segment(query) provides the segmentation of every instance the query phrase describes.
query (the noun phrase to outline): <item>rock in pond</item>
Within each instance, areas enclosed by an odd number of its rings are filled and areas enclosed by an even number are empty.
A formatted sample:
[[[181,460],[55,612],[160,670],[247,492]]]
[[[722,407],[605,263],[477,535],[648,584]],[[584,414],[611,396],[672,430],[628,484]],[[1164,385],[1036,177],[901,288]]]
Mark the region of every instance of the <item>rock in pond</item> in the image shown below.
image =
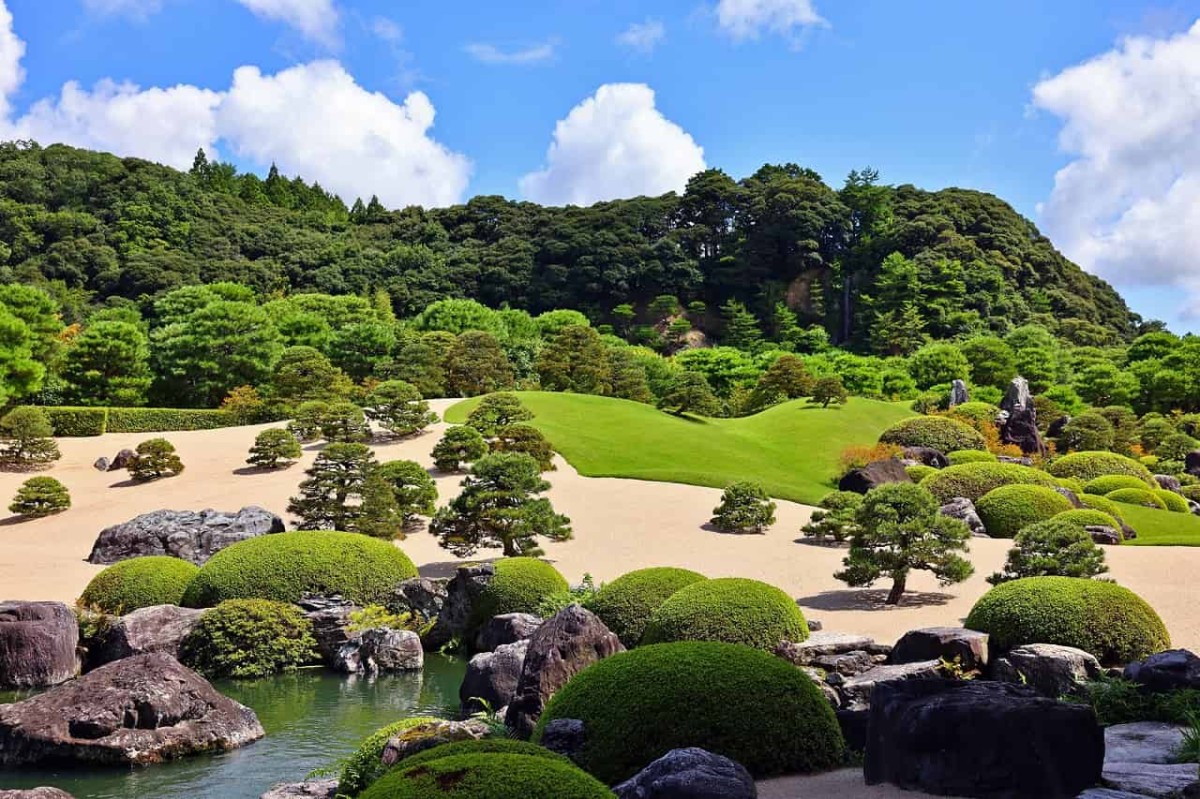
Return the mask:
[[[131,656],[160,652],[165,653],[177,658],[182,641],[195,627],[205,610],[179,607],[172,605],[160,605],[142,608],[118,618],[94,639],[88,642],[87,664],[90,669]]]
[[[360,610],[358,606],[338,595],[328,596],[305,594],[298,603],[313,626],[313,633],[317,643],[317,650],[326,666],[335,669],[339,669],[341,649],[354,637],[349,630],[351,613]]]
[[[346,673],[358,673],[373,674],[421,670],[423,666],[423,650],[419,636],[415,632],[384,627],[362,630],[340,648],[334,670]]]
[[[476,602],[483,591],[491,582],[495,574],[494,565],[489,563],[458,567],[456,574],[445,586],[445,593],[435,625],[425,636],[424,641],[427,646],[436,649],[456,638],[461,638],[466,634],[471,623],[472,612]]]
[[[530,638],[542,623],[541,617],[526,613],[511,613],[495,616],[481,627],[476,637],[476,650],[480,652],[491,652],[499,646],[512,643]]]
[[[130,657],[101,667],[77,679],[20,702],[0,707],[0,767],[81,763],[120,765],[143,765],[203,752],[229,751],[261,738],[265,732],[253,711],[217,692],[208,682],[169,655],[159,653]]]
[[[494,651],[477,654],[469,662],[459,693],[461,706],[464,712],[476,712],[484,709],[484,703],[494,710],[508,706],[514,697],[521,675],[529,641],[523,640],[499,646]]]
[[[651,763],[635,776],[612,788],[618,799],[756,799],[757,793],[753,778],[743,766],[724,756],[696,747],[673,749]]]
[[[130,558],[153,555],[175,556],[200,566],[219,550],[244,539],[285,531],[284,522],[280,517],[258,506],[247,506],[234,513],[211,510],[193,511],[160,510],[140,515],[129,521],[108,527],[101,531],[88,558],[92,564],[110,564]]]
[[[55,602],[30,602],[10,601],[0,603],[0,688],[41,688],[59,684],[74,677],[79,671],[78,646],[78,623],[73,611],[66,604]]]

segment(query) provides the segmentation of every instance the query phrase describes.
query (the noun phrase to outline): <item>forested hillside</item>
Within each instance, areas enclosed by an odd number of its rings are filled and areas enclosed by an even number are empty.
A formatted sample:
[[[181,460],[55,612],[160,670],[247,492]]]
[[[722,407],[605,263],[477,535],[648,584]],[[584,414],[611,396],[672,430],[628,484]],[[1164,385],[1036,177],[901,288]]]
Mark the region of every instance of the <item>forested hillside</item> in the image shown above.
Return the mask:
[[[347,204],[317,186],[271,172],[266,180],[199,158],[190,173],[70,147],[0,144],[0,282],[40,283],[62,306],[65,323],[85,321],[90,308],[116,297],[134,300],[148,312],[150,299],[183,285],[229,280],[249,286],[262,296],[308,291],[364,296],[385,289],[398,316],[414,316],[438,298],[461,297],[538,312],[559,308],[579,309],[595,323],[627,327],[650,320],[655,297],[676,297],[710,339],[726,336],[719,308],[735,298],[766,323],[766,334],[784,340],[780,324],[824,325],[834,343],[883,355],[908,355],[928,340],[1001,332],[1034,322],[1076,345],[1106,346],[1132,339],[1140,322],[1111,287],[1064,259],[1032,224],[995,196],[956,188],[935,192],[880,183],[873,171],[852,174],[839,190],[827,185],[815,172],[793,165],[769,165],[739,182],[716,169],[695,175],[682,196],[643,197],[582,207],[551,208],[487,195],[450,208],[387,210],[376,201]],[[781,303],[799,318],[777,313]]]

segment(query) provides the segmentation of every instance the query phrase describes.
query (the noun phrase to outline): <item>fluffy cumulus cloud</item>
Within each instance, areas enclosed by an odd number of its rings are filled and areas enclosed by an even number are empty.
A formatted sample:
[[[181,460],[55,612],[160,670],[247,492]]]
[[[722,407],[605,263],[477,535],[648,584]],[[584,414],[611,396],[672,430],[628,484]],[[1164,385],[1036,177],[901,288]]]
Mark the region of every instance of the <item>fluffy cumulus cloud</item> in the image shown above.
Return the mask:
[[[648,19],[643,22],[634,23],[616,37],[617,43],[623,47],[642,53],[651,53],[665,36],[665,27],[661,20]]]
[[[1033,89],[1033,105],[1062,119],[1059,144],[1073,159],[1056,174],[1054,190],[1040,210],[1044,228],[1067,255],[1095,273],[1120,284],[1175,286],[1190,293],[1193,313],[1200,308],[1200,172],[1200,25],[1199,21],[1185,32],[1168,38],[1130,37],[1112,50],[1039,82]]]
[[[717,21],[720,27],[736,39],[749,39],[756,38],[765,32],[791,36],[802,29],[827,24],[817,11],[812,0],[719,0],[716,10]]]
[[[340,44],[339,28],[340,24],[340,16],[332,0],[236,0],[243,6],[261,18],[282,22],[294,28],[307,38],[324,46],[332,48]]]
[[[643,84],[607,84],[571,110],[556,126],[543,169],[526,175],[520,181],[521,192],[530,199],[541,203],[585,205],[603,200],[640,195],[655,195],[683,188],[690,177],[705,168],[703,150],[685,130],[668,119],[657,109],[653,89]]]
[[[3,0],[0,0],[0,120],[7,115],[9,108],[9,99],[22,84],[24,76],[21,63],[25,50],[25,44],[16,34],[13,27],[13,19]]]

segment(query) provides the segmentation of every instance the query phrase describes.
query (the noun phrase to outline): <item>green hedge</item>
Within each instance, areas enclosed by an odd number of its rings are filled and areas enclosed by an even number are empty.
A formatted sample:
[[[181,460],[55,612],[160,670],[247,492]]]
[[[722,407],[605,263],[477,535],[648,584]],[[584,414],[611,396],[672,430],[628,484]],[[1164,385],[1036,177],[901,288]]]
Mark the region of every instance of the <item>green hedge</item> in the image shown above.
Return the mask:
[[[1150,472],[1144,465],[1133,459],[1115,453],[1102,451],[1083,451],[1069,454],[1054,461],[1049,467],[1049,472],[1057,477],[1075,477],[1087,482],[1106,475],[1123,475],[1135,477],[1145,482],[1147,486],[1156,485]]]
[[[193,607],[210,607],[230,599],[260,598],[295,603],[307,592],[327,595],[338,594],[359,605],[384,604],[393,598],[393,590],[399,582],[417,576],[416,568],[408,557],[390,542],[358,534],[326,531],[295,531],[261,536],[241,541],[218,552],[200,568],[184,596],[184,604]]]
[[[928,447],[944,453],[965,450],[986,450],[985,439],[977,430],[958,420],[937,416],[922,416],[904,419],[887,428],[880,436],[879,442],[903,446],[913,446]]]
[[[1084,492],[1091,495],[1105,496],[1114,491],[1128,488],[1145,490],[1150,486],[1142,479],[1128,475],[1104,475],[1091,480],[1086,483]]]
[[[444,757],[407,768],[400,764],[358,796],[362,799],[614,799],[614,794],[608,787],[569,762],[509,753],[478,753]]]
[[[106,433],[144,433],[215,429],[233,426],[238,423],[234,416],[224,411],[204,409],[73,407],[66,406],[50,406],[41,408],[48,416],[56,437],[84,437],[97,436]]]
[[[795,601],[781,589],[756,580],[741,578],[722,578],[695,582],[679,590],[661,605],[647,624],[642,640],[646,644],[686,641],[715,641],[745,645],[772,652],[781,641],[802,642],[808,638],[809,632],[805,618]]]
[[[80,602],[83,606],[105,613],[122,615],[144,607],[180,604],[187,588],[199,571],[198,567],[188,561],[169,556],[145,556],[122,561],[108,567],[93,577],[81,595]]]
[[[684,587],[707,579],[704,575],[685,569],[670,567],[653,567],[630,572],[603,586],[592,599],[587,602],[587,607],[601,619],[610,630],[618,636],[627,648],[633,648],[639,644],[649,620],[664,602]]]
[[[538,607],[544,599],[555,594],[565,593],[571,589],[566,579],[550,564],[535,558],[527,557],[509,557],[494,562],[495,575],[478,597],[472,612],[471,627],[475,629],[496,615],[512,613],[536,613]]]
[[[844,741],[833,710],[811,678],[791,664],[766,652],[734,644],[694,641],[641,647],[601,660],[576,675],[549,700],[532,737],[538,743],[547,724],[556,719],[582,719],[588,733],[575,759],[584,769],[610,785],[626,779],[673,748],[695,746],[732,758],[757,778],[830,769],[843,761]]]
[[[84,407],[42,407],[48,417],[56,437],[86,437],[103,435],[107,429],[107,418],[108,412],[106,408]]]
[[[1114,502],[1142,506],[1162,510],[1167,510],[1166,503],[1150,489],[1123,488],[1110,493],[1105,497]]]
[[[947,467],[921,481],[920,485],[928,490],[940,501],[945,503],[956,497],[965,497],[977,503],[984,495],[1001,486],[1015,484],[1039,485],[1051,488],[1059,485],[1054,478],[1042,471],[1017,464],[997,462],[993,463],[971,463]]]
[[[999,487],[989,492],[976,503],[976,509],[989,535],[994,538],[1012,538],[1023,528],[1034,523],[1047,520],[1074,507],[1068,499],[1052,488],[1038,485],[1013,484]]]
[[[1106,497],[1087,494],[1080,494],[1076,496],[1085,508],[1098,510],[1111,516],[1119,522],[1123,522],[1124,518],[1119,506],[1113,501]]]
[[[946,454],[950,465],[960,465],[966,463],[991,462],[997,462],[997,457],[993,454],[989,452],[976,450],[960,450],[952,452]]]
[[[1160,500],[1168,511],[1179,513],[1190,513],[1191,509],[1186,499],[1180,494],[1164,489],[1159,488],[1157,489],[1151,489],[1151,493]]]
[[[434,717],[413,717],[398,721],[380,728],[362,740],[353,752],[341,762],[337,794],[352,797],[356,796],[386,772],[387,768],[381,761],[382,752],[390,738],[413,727],[438,720]]]
[[[1170,638],[1164,624],[1149,604],[1129,590],[1113,583],[1070,577],[1033,577],[1001,584],[988,591],[974,606],[964,623],[967,628],[989,633],[990,643],[998,652],[1026,644],[1043,643],[1071,646],[1090,652],[1106,665],[1133,662],[1170,647]]]

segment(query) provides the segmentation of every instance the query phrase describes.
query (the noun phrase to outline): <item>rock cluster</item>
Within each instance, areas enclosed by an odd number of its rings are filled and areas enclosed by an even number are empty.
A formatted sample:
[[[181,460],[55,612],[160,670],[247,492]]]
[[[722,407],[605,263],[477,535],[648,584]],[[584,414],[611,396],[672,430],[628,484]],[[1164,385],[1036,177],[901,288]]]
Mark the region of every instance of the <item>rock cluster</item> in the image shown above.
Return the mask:
[[[172,605],[161,605],[142,608],[118,618],[102,630],[96,638],[87,642],[87,665],[90,670],[111,662],[138,655],[162,652],[178,658],[181,643],[192,631],[206,611],[199,609],[184,608]]]

